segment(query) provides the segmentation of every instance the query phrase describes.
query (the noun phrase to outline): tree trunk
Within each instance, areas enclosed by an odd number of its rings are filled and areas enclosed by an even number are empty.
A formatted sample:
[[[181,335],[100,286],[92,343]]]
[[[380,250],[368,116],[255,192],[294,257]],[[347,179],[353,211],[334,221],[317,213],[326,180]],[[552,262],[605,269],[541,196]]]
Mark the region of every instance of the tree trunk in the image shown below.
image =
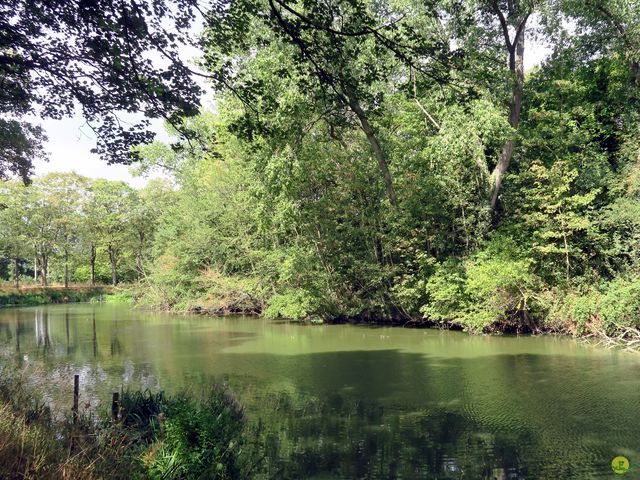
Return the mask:
[[[138,275],[138,279],[142,278],[144,275],[143,263],[142,258],[142,254],[139,252],[137,252],[136,257],[136,268]]]
[[[48,286],[48,256],[43,254],[42,254],[40,260],[40,271],[41,283],[44,287]]]
[[[64,252],[65,254],[64,275],[64,287],[68,289],[69,283],[69,275],[68,262],[69,256],[68,251],[66,248]]]
[[[373,128],[370,124],[365,114],[355,96],[349,88],[345,88],[345,93],[350,107],[357,117],[375,155],[379,164],[379,168],[382,174],[387,196],[392,206],[397,204],[397,199],[391,174],[388,167],[386,156],[376,136]]]
[[[37,282],[38,278],[38,269],[37,252],[36,255],[34,257],[34,265],[33,269],[34,273],[33,278],[34,278],[34,282]]]
[[[94,244],[92,243],[90,247],[90,282],[91,286],[95,286],[95,272],[96,252],[96,248]]]
[[[108,248],[108,252],[111,265],[112,277],[112,285],[115,286],[117,285],[117,281],[116,260],[116,253],[114,249],[110,246]]]
[[[15,286],[18,290],[20,288],[19,269],[19,260],[16,256],[14,259],[14,278]]]
[[[514,75],[515,79],[510,106],[509,121],[510,125],[515,129],[517,129],[519,122],[522,104],[524,80],[524,51],[526,24],[528,19],[529,13],[525,14],[516,26],[516,34],[512,43],[510,39],[508,28],[505,17],[496,5],[495,10],[500,19],[505,41],[505,45],[509,54],[509,70]],[[512,158],[514,146],[514,139],[510,138],[505,142],[499,159],[491,175],[490,181],[491,191],[491,207],[494,211],[497,206],[503,178],[508,168]]]
[[[139,232],[139,247],[136,253],[136,269],[138,273],[138,280],[144,276],[143,253],[144,249],[144,244],[145,236],[143,232]]]

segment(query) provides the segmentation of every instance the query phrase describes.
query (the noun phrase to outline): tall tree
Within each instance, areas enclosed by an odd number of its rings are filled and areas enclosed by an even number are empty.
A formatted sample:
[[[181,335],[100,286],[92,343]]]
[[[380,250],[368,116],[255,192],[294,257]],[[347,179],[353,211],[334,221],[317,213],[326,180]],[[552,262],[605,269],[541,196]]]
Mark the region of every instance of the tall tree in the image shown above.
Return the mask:
[[[81,223],[83,219],[82,214],[87,198],[88,179],[74,173],[53,173],[36,179],[36,188],[45,195],[45,200],[51,209],[54,216],[54,222],[57,233],[56,242],[56,249],[62,258],[64,266],[63,279],[64,286],[68,287],[70,279],[69,265],[70,257],[73,251],[78,249],[80,241]]]
[[[394,11],[392,4],[339,0],[299,3],[282,0],[271,0],[265,5],[236,0],[226,3],[209,17],[204,39],[205,50],[204,63],[215,77],[228,79],[221,85],[232,85],[233,89],[248,105],[248,113],[258,115],[250,124],[261,127],[262,106],[272,107],[274,99],[265,98],[264,79],[248,78],[234,67],[240,58],[252,58],[254,49],[268,50],[270,45],[288,56],[287,65],[281,72],[307,94],[305,99],[318,116],[318,121],[327,122],[332,137],[339,137],[339,126],[357,125],[365,135],[378,167],[388,200],[393,205],[398,203],[389,157],[375,120],[394,74],[399,74],[399,62],[439,82],[446,73],[443,58],[448,60],[448,45],[437,36],[438,30],[431,11],[426,8],[420,26],[424,31],[416,32],[416,25],[405,25],[405,11]],[[408,70],[401,75],[408,76]]]
[[[24,185],[16,182],[5,182],[0,185],[0,251],[7,258],[11,259],[13,274],[14,284],[16,288],[20,288],[20,261],[32,254],[29,242],[28,232],[25,224],[24,209],[26,202]]]
[[[513,87],[509,107],[509,123],[514,130],[518,129],[522,107],[524,83],[524,65],[525,39],[528,21],[535,8],[535,0],[508,0],[504,2],[493,0],[489,7],[492,13],[498,18],[504,41],[504,46],[507,52],[509,71],[512,76]],[[511,162],[514,148],[514,138],[510,137],[506,140],[497,163],[490,176],[491,188],[491,204],[492,210],[496,208],[504,176]]]
[[[87,207],[87,214],[95,226],[95,242],[92,247],[91,260],[93,266],[95,261],[95,247],[99,245],[106,250],[111,268],[111,278],[113,286],[118,283],[118,273],[117,269],[121,255],[131,239],[131,218],[135,198],[133,189],[123,182],[117,181],[109,181],[100,179],[93,182],[90,188],[91,194]]]
[[[57,211],[50,196],[52,193],[40,188],[39,182],[25,188],[25,201],[23,214],[25,218],[25,224],[28,234],[28,238],[32,241],[40,279],[43,286],[48,286],[48,277],[51,257],[54,253],[60,236],[60,226],[58,219]]]
[[[172,191],[171,186],[166,180],[156,179],[151,181],[142,189],[134,193],[132,198],[133,202],[131,214],[131,227],[134,238],[134,244],[136,268],[139,278],[146,276],[146,263],[150,256],[150,249],[153,244],[154,238],[162,213],[167,209],[171,202],[172,196]]]

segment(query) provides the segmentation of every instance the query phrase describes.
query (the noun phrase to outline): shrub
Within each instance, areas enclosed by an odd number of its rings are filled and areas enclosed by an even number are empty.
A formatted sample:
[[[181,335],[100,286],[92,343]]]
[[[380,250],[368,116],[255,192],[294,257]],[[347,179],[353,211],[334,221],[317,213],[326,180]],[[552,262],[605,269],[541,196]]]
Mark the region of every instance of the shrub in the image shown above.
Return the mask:
[[[495,236],[485,249],[473,257],[462,262],[458,262],[450,260],[441,264],[427,282],[426,286],[429,302],[420,310],[430,319],[437,322],[448,322],[461,325],[466,329],[475,332],[480,332],[495,329],[536,329],[531,316],[533,293],[536,288],[537,280],[531,271],[532,260],[520,256],[512,241],[500,236]]]
[[[466,294],[465,284],[466,282],[466,273],[462,263],[452,260],[448,260],[437,267],[435,273],[431,276],[426,284],[426,290],[428,295],[429,301],[421,310],[427,318],[433,321],[442,323],[461,319],[464,315],[465,306],[469,300]]]
[[[151,448],[144,458],[151,478],[166,479],[197,479],[204,478],[221,480],[243,478],[239,457],[243,447],[242,434],[244,427],[244,412],[235,399],[222,389],[215,388],[203,402],[197,402],[185,396],[181,396],[169,401],[164,401],[162,409],[167,418],[161,426],[161,440]]]
[[[578,335],[590,334],[614,336],[627,335],[630,329],[640,329],[640,279],[635,277],[619,277],[611,281],[588,287],[579,292],[573,291],[568,292],[556,291],[546,296],[549,307],[548,323]]]
[[[91,415],[81,415],[77,422],[54,420],[48,408],[38,401],[33,388],[27,386],[22,375],[11,368],[0,366],[0,479],[129,479],[133,478],[192,479],[206,478],[223,480],[247,478],[250,473],[243,449],[245,422],[243,409],[229,393],[220,387],[213,388],[205,398],[200,400],[184,394],[168,398],[164,393],[122,391],[121,399],[121,421],[114,425],[110,418],[99,419]]]
[[[624,333],[626,328],[633,328],[637,329],[640,325],[640,279],[619,277],[608,283],[598,306],[598,313],[602,321],[605,331],[609,335],[618,335]]]
[[[319,305],[319,299],[305,289],[295,289],[291,288],[283,291],[284,292],[274,294],[268,301],[268,306],[263,313],[266,318],[284,318],[296,320],[305,319],[317,313]]]

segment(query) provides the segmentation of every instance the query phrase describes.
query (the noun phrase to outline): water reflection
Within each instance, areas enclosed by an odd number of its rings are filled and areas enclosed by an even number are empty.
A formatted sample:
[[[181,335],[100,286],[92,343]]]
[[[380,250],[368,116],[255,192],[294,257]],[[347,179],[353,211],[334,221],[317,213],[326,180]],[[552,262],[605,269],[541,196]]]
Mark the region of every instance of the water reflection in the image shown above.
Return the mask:
[[[49,336],[49,327],[50,325],[48,312],[47,310],[37,309],[34,316],[34,329],[37,346],[42,348],[42,353],[44,357],[49,351],[51,347],[51,342]]]
[[[425,478],[458,479],[529,478],[527,466],[521,462],[512,446],[513,438],[499,434],[477,434],[477,426],[462,415],[440,410],[423,409],[412,411],[387,410],[375,401],[356,400],[337,394],[322,400],[280,394],[271,398],[276,415],[269,416],[255,427],[256,431],[268,431],[264,448],[265,463],[263,473],[265,478],[378,478]]]
[[[570,341],[550,338],[490,338],[414,330],[338,326],[311,327],[241,318],[211,319],[199,317],[156,315],[107,306],[65,305],[0,311],[0,349],[47,387],[47,400],[60,410],[69,410],[73,374],[81,374],[82,403],[93,409],[122,387],[175,391],[186,387],[196,391],[215,381],[228,383],[248,409],[253,435],[262,439],[262,478],[500,478],[604,478],[609,472],[608,462],[617,454],[640,460],[640,360],[633,356],[583,348]]]

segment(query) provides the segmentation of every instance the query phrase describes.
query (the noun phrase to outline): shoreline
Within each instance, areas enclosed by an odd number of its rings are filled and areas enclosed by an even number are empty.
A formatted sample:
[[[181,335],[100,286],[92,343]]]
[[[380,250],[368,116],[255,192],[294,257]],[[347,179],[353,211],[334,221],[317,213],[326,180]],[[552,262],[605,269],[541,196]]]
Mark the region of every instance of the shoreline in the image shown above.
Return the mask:
[[[575,333],[575,329],[566,328],[560,329],[549,326],[543,326],[535,330],[529,328],[517,329],[510,325],[505,325],[506,328],[497,328],[491,331],[481,332],[475,332],[467,330],[461,325],[454,323],[439,323],[429,320],[399,319],[376,320],[369,317],[352,318],[340,317],[330,320],[305,319],[301,320],[285,319],[273,319],[311,326],[324,325],[352,325],[369,326],[374,328],[386,327],[416,329],[425,329],[445,331],[458,331],[472,335],[497,336],[526,336],[557,335],[578,340],[590,344],[610,349],[618,348],[629,352],[640,353],[640,331],[629,328],[624,332],[631,337],[618,336],[614,337],[608,336],[602,331],[579,335]],[[145,309],[154,312],[170,313],[178,315],[196,315],[210,317],[244,316],[262,318],[261,312],[252,311],[222,311],[218,309],[208,309],[204,307],[191,308],[183,310],[174,310],[147,304],[136,303],[133,298],[129,298],[127,302],[120,302],[133,308]]]
[[[100,299],[112,292],[112,287],[108,286],[88,286],[72,285],[68,287],[55,285],[51,286],[24,286],[19,288],[11,287],[0,287],[0,308],[20,307],[27,306],[87,302],[97,298]]]
[[[210,317],[245,316],[260,318],[263,314],[252,309],[247,311],[214,309],[203,307],[192,307],[182,310],[175,310],[145,303],[138,303],[126,288],[117,292],[113,286],[76,286],[67,287],[59,286],[27,286],[20,289],[0,287],[0,309],[5,308],[63,304],[96,301],[100,303],[108,303],[125,305],[137,309],[180,315],[194,315]],[[441,323],[420,319],[375,319],[371,317],[339,317],[330,320],[308,319],[295,320],[291,319],[275,319],[309,326],[324,325],[354,325],[376,327],[385,327],[465,332],[470,335],[503,336],[521,336],[558,335],[609,349],[621,349],[628,352],[640,353],[640,331],[628,327],[623,334],[614,337],[606,335],[603,331],[591,332],[579,336],[571,328],[561,329],[543,326],[535,330],[528,328],[513,328],[513,325],[503,325],[495,324],[497,328],[483,332],[473,332],[456,323]],[[8,303],[6,299],[18,299],[18,303]]]

